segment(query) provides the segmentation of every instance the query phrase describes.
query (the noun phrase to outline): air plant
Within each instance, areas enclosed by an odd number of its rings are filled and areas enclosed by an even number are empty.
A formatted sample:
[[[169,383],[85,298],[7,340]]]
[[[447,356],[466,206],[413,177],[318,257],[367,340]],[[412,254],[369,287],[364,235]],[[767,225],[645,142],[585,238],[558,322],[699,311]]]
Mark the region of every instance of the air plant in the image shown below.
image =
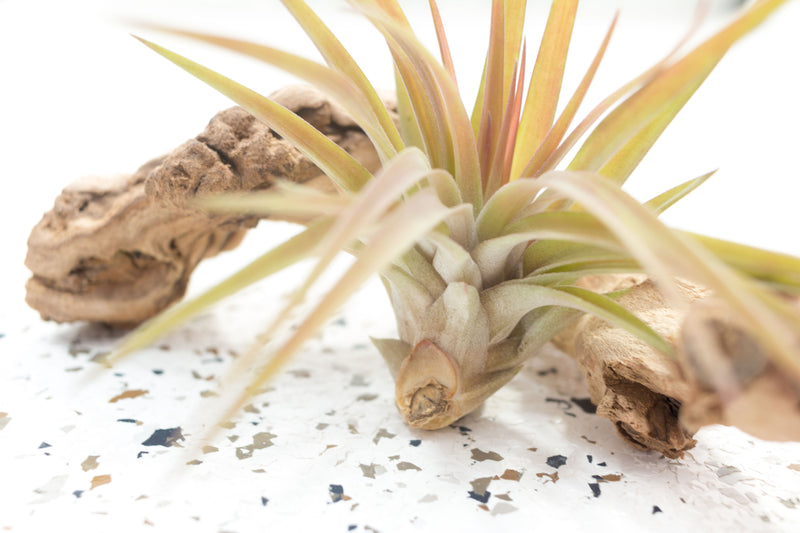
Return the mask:
[[[271,343],[267,356],[261,343],[238,362],[240,370],[259,367],[226,414],[234,415],[370,276],[380,275],[396,315],[399,339],[373,339],[395,379],[397,408],[410,426],[429,429],[441,428],[468,414],[513,377],[527,360],[577,318],[588,313],[619,327],[666,357],[676,357],[676,344],[615,300],[626,291],[597,292],[579,283],[588,276],[645,272],[673,307],[685,306],[674,280],[685,279],[711,290],[778,369],[794,384],[800,383],[800,358],[797,351],[800,313],[783,295],[798,293],[800,259],[669,229],[656,216],[702,184],[712,173],[684,182],[643,204],[622,191],[621,187],[673,118],[733,44],[781,5],[783,0],[759,0],[714,35],[684,54],[685,39],[658,63],[605,98],[575,126],[575,119],[615,29],[615,17],[577,89],[556,113],[578,0],[554,0],[529,81],[525,77],[528,54],[523,41],[526,0],[493,0],[489,41],[479,93],[470,113],[462,101],[443,24],[434,0],[429,1],[440,49],[439,59],[422,46],[396,0],[350,0],[385,38],[395,69],[399,119],[395,123],[370,82],[330,30],[302,0],[282,0],[324,57],[325,65],[274,48],[234,39],[168,28],[157,28],[261,59],[317,86],[348,111],[373,143],[383,167],[374,174],[302,119],[263,96],[207,68],[142,38],[144,44],[238,103],[309,157],[334,183],[338,192],[328,193],[307,186],[279,184],[264,192],[206,198],[201,205],[207,210],[302,218],[306,228],[193,301],[176,305],[140,327],[121,343],[111,362],[142,347],[206,307],[260,279],[311,257],[317,262],[304,283],[296,290],[262,339],[270,339],[296,310],[341,250],[353,254],[354,260],[290,333]]]

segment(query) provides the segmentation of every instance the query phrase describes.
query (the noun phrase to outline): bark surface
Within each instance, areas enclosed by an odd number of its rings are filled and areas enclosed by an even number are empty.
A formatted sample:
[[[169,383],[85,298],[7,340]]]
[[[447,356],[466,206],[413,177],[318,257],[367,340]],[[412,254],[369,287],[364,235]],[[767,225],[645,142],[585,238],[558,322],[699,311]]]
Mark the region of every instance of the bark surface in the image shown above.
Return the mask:
[[[25,264],[33,273],[26,286],[26,301],[46,319],[60,322],[87,321],[130,326],[150,318],[184,295],[190,276],[201,260],[237,246],[248,229],[258,223],[254,217],[210,215],[192,206],[189,201],[198,196],[218,193],[267,189],[278,179],[313,184],[321,189],[333,190],[333,185],[307,157],[244,110],[235,106],[214,116],[203,132],[166,155],[148,162],[130,176],[81,179],[66,187],[30,234]],[[274,93],[271,97],[299,115],[374,171],[380,164],[369,140],[347,114],[318,91],[306,86],[291,86]]]

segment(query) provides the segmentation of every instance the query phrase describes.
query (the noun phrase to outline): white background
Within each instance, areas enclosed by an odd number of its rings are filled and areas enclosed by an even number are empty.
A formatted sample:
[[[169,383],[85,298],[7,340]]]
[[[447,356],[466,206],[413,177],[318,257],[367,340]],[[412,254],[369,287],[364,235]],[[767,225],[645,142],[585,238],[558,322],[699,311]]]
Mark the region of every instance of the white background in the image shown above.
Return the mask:
[[[215,387],[229,360],[210,358],[208,348],[242,350],[268,319],[271,301],[289,286],[291,275],[250,291],[169,338],[170,353],[151,349],[112,373],[89,380],[90,356],[112,346],[118,335],[87,326],[44,324],[23,302],[25,238],[63,186],[79,176],[126,173],[198,133],[213,114],[230,103],[130,38],[136,20],[164,22],[259,40],[315,57],[313,48],[277,1],[65,2],[0,0],[0,158],[5,191],[0,197],[4,251],[0,260],[0,410],[11,418],[0,431],[0,530],[26,531],[65,526],[101,531],[177,527],[201,531],[253,531],[302,525],[330,531],[430,529],[459,530],[599,527],[600,520],[615,528],[791,531],[800,526],[800,473],[789,467],[800,463],[800,446],[760,443],[734,430],[713,427],[700,433],[698,447],[681,462],[629,450],[606,422],[572,407],[575,418],[545,399],[587,395],[571,362],[545,355],[465,423],[472,431],[413,432],[404,427],[392,407],[391,381],[374,350],[363,345],[368,335],[391,335],[392,319],[378,285],[368,286],[343,313],[345,327],[334,327],[308,347],[275,385],[257,426],[239,425],[239,443],[224,437],[214,444],[221,450],[175,479],[170,470],[191,458],[170,447],[136,460],[141,444],[156,428],[182,425],[185,435],[201,435],[204,427],[191,413],[211,405],[202,392]],[[674,226],[800,255],[797,159],[800,115],[798,67],[800,5],[795,0],[734,48],[677,118],[630,181],[628,191],[643,200],[714,168],[722,169],[707,184],[664,216]],[[664,54],[689,24],[693,2],[628,2],[589,99],[594,103]],[[483,60],[489,1],[440,1],[462,87],[470,108]],[[377,86],[392,87],[391,70],[377,35],[341,2],[311,2],[323,14]],[[274,69],[191,43],[141,32],[266,94],[293,80]],[[564,89],[571,91],[587,66],[613,14],[615,2],[593,0],[580,9]],[[193,294],[292,230],[289,226],[263,226],[249,236],[241,250],[201,266],[189,291]],[[475,479],[502,474],[507,467],[524,473],[521,481],[492,480],[489,490],[512,500],[489,498],[486,511],[466,495]],[[236,459],[235,448],[257,431],[276,433],[275,443],[246,460]],[[603,496],[595,499],[587,487],[601,471],[586,456],[602,457],[623,481],[602,484]],[[431,48],[435,45],[424,1],[407,2],[409,15]],[[529,2],[529,58],[547,13],[545,2]],[[558,482],[548,484],[546,458],[560,453],[569,458]],[[111,404],[107,400],[126,389],[148,389],[144,397]],[[704,33],[725,21],[724,2],[716,2]],[[499,452],[504,462],[473,461],[472,448]],[[341,483],[351,500],[332,503],[328,485]],[[100,455],[98,470],[86,471],[79,464],[89,455]],[[111,474],[112,482],[89,491],[91,478]],[[380,465],[375,479],[364,476],[360,465]],[[382,428],[396,436],[373,441]],[[141,425],[122,424],[117,419],[137,419]],[[422,470],[396,467],[405,460]],[[378,395],[372,401],[357,400],[364,393]],[[556,366],[558,375],[536,373]],[[192,373],[215,376],[208,383]]]

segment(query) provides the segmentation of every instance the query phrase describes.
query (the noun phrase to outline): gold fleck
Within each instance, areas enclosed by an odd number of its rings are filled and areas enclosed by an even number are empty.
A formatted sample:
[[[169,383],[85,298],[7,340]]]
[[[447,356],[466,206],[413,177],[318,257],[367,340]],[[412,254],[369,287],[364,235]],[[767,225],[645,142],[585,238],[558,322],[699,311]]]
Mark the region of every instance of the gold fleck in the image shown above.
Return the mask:
[[[493,495],[497,498],[501,500],[508,501],[508,502],[513,501],[508,492],[503,494],[499,494]]]
[[[422,469],[416,465],[412,463],[403,461],[405,462],[399,462],[397,465],[398,470],[404,471],[407,470],[414,470],[421,471]]]
[[[217,452],[220,450],[216,447],[208,445],[202,447],[202,452],[205,454]]]
[[[506,469],[500,477],[501,479],[515,481],[520,481],[522,474],[516,470]]]
[[[81,466],[84,472],[97,468],[98,464],[97,460],[100,456],[93,456],[89,455],[81,464]]]
[[[543,473],[537,473],[536,476],[540,478],[545,477],[549,477],[551,482],[555,483],[559,480],[559,476],[557,471],[551,474],[542,472]],[[546,480],[545,483],[547,482]]]
[[[337,447],[337,445],[335,444],[328,444],[324,450],[318,455],[320,455],[324,454],[324,453],[333,448]]]
[[[800,464],[792,464],[788,466],[788,468],[793,470],[800,471]]]
[[[111,475],[105,474],[107,475],[100,475],[93,478],[91,482],[91,486],[90,491],[97,487],[103,485],[108,484],[112,481]]]
[[[123,399],[132,399],[146,394],[150,391],[138,389],[136,390],[128,390],[112,398],[108,403],[115,403]]]
[[[608,482],[615,482],[620,481],[623,475],[621,474],[609,474],[607,475],[601,476],[603,480],[607,481]]]
[[[478,448],[471,449],[472,459],[481,462],[488,460],[495,461],[502,461],[503,457],[497,453],[492,451],[486,452],[483,451]]]
[[[200,460],[195,459],[187,462],[186,465],[192,465],[190,466],[198,465],[202,464],[202,461]]]
[[[209,390],[205,390],[200,392],[200,396],[203,398],[214,397],[216,397],[220,395],[214,391]]]

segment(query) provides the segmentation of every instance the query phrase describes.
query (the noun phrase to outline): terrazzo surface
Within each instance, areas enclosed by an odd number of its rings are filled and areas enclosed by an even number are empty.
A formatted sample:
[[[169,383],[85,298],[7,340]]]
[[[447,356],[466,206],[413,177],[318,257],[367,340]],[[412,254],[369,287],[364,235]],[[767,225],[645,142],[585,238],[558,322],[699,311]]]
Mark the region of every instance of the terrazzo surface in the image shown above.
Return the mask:
[[[6,324],[0,344],[3,354],[29,354],[1,359],[0,437],[3,441],[0,531],[38,531],[66,520],[91,532],[149,526],[158,530],[238,532],[273,530],[377,531],[446,530],[475,531],[589,529],[603,523],[618,530],[796,531],[800,518],[800,445],[760,442],[731,428],[711,427],[698,433],[699,445],[679,461],[631,449],[618,438],[609,422],[594,415],[583,380],[572,361],[555,350],[546,350],[478,412],[436,432],[409,430],[394,409],[392,379],[366,335],[386,332],[390,321],[379,285],[367,285],[320,336],[308,344],[290,366],[245,408],[243,413],[211,438],[208,425],[224,393],[219,386],[228,368],[266,319],[252,310],[273,297],[275,285],[258,286],[134,357],[107,371],[96,361],[113,347],[120,334],[98,326],[59,326],[37,323]]]
[[[276,2],[153,0],[132,2],[1,0],[0,9],[0,68],[9,81],[0,88],[0,150],[5,180],[14,180],[13,194],[0,194],[0,221],[4,237],[0,268],[0,531],[166,531],[228,533],[272,531],[615,531],[717,531],[800,532],[800,443],[765,443],[728,427],[709,427],[697,433],[698,445],[678,461],[632,449],[617,436],[611,424],[593,414],[585,384],[573,362],[554,350],[545,350],[477,412],[435,433],[405,427],[394,406],[392,379],[368,337],[393,336],[393,318],[379,283],[368,283],[341,312],[235,420],[214,432],[213,422],[226,396],[244,385],[223,386],[229,368],[265,327],[303,271],[282,275],[251,288],[108,371],[99,362],[124,334],[98,326],[45,324],[23,302],[26,271],[22,264],[27,234],[64,185],[79,176],[127,171],[192,137],[228,102],[146,51],[108,17],[143,18],[262,40],[311,56],[314,52]],[[796,237],[798,181],[795,160],[800,87],[792,69],[778,67],[800,44],[795,25],[800,7],[795,0],[725,59],[644,161],[629,190],[643,200],[712,168],[723,167],[714,179],[664,216],[670,224],[800,255]],[[670,48],[689,20],[693,2],[650,2],[628,0],[592,98],[602,97]],[[486,52],[475,28],[485,28],[485,5],[479,1],[441,0],[463,88],[478,80],[473,59]],[[348,46],[361,42],[357,58],[379,87],[391,86],[391,74],[374,36],[335,2],[317,1]],[[591,1],[581,6],[565,86],[575,87],[616,9],[614,2]],[[296,229],[284,225],[264,225],[248,235],[241,249],[201,265],[189,287],[193,295]],[[203,49],[192,55],[267,93],[294,80]],[[533,43],[546,15],[539,3],[530,3]],[[425,2],[408,2],[413,20],[426,20]],[[765,200],[754,202],[753,175]],[[724,19],[715,11],[710,26]]]

